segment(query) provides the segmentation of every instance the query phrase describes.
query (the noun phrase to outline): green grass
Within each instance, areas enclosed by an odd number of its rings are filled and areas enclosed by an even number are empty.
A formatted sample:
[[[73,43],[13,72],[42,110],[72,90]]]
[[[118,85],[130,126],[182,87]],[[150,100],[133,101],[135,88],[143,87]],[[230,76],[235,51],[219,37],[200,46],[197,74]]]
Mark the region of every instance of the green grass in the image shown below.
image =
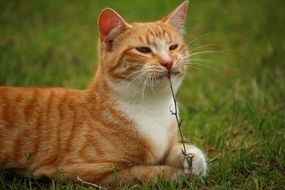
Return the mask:
[[[188,181],[181,180],[175,183],[161,181],[154,189],[285,189],[285,62],[285,9],[283,0],[265,1],[267,0],[229,1],[223,0],[207,1],[191,0],[190,4],[189,15],[187,22],[187,31],[185,37],[189,42],[204,34],[208,34],[189,47],[192,48],[207,44],[218,43],[219,47],[211,46],[196,50],[218,50],[223,53],[215,53],[203,54],[193,58],[210,59],[210,63],[205,63],[197,69],[189,68],[189,72],[179,92],[180,106],[184,122],[182,127],[184,134],[189,140],[203,149],[211,162],[209,166],[209,176],[202,181],[195,178]],[[97,16],[102,8],[109,6],[118,11],[128,21],[144,21],[155,20],[165,15],[178,4],[180,0],[165,1],[161,0],[153,1],[128,0],[104,1],[69,1],[65,0],[59,1],[14,1],[2,0],[0,4],[0,85],[19,86],[61,86],[81,89],[87,87],[95,71],[97,59],[96,54],[97,30],[96,26]],[[88,189],[87,186],[69,183],[65,184],[53,181],[49,183],[36,182],[34,179],[7,177],[8,173],[1,173],[0,180],[0,189],[28,189],[32,188],[43,189]],[[129,187],[129,189],[149,189],[148,185],[147,186]]]

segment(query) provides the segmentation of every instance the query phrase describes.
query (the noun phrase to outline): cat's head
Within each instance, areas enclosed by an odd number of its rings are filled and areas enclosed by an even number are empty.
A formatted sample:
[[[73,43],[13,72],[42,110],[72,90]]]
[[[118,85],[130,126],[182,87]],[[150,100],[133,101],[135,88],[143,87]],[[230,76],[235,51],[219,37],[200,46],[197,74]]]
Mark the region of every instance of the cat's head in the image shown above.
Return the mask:
[[[117,13],[113,10],[108,8],[103,10],[100,15],[98,21],[98,26],[100,34],[99,45],[99,54],[101,61],[99,68],[101,72],[103,72],[107,78],[115,84],[120,86],[120,88],[129,87],[133,89],[155,90],[168,85],[168,75],[170,75],[176,85],[174,87],[176,91],[185,73],[185,69],[186,65],[185,61],[188,54],[188,49],[183,39],[183,32],[188,6],[188,1],[185,1],[165,18],[154,22],[144,23],[133,23],[129,24]]]

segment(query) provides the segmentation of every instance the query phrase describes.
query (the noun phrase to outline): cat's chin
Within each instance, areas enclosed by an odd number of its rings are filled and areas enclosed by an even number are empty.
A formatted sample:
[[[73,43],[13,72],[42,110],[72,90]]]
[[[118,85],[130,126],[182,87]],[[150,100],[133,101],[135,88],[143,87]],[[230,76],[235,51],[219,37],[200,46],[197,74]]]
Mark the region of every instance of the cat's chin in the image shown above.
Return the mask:
[[[158,82],[161,82],[163,80],[167,80],[168,78],[168,74],[167,73],[162,75],[161,75],[156,78],[157,83]]]
[[[160,75],[155,77],[155,80],[151,83],[157,88],[162,88],[169,87],[169,75],[167,72],[166,74]],[[183,74],[180,72],[172,72],[171,74],[170,72],[170,77],[172,81],[173,82],[178,83],[176,82],[180,83],[183,79]]]

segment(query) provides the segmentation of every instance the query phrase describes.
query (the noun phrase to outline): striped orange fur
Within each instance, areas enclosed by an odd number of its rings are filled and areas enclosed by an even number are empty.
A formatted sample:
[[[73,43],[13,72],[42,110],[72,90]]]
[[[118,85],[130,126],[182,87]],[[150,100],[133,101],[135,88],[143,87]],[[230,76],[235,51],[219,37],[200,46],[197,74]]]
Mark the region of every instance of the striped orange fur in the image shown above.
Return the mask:
[[[58,174],[62,175],[64,179],[75,179],[79,177],[86,181],[101,184],[114,184],[117,178],[123,184],[131,184],[139,182],[156,182],[160,174],[170,180],[176,178],[178,174],[187,173],[189,168],[181,153],[181,146],[178,142],[176,124],[174,118],[168,110],[173,103],[167,79],[168,74],[172,77],[175,91],[177,91],[185,73],[185,60],[188,55],[188,49],[183,39],[182,32],[188,5],[186,0],[168,16],[156,22],[127,24],[113,9],[106,9],[101,12],[98,23],[100,37],[98,42],[99,64],[96,75],[87,90],[75,90],[60,88],[34,88],[0,87],[0,168],[5,169],[12,168],[19,174],[39,178],[44,177],[53,178]],[[187,152],[194,155],[192,173],[199,175],[205,175],[207,167],[204,156],[200,150],[192,145],[187,145]]]

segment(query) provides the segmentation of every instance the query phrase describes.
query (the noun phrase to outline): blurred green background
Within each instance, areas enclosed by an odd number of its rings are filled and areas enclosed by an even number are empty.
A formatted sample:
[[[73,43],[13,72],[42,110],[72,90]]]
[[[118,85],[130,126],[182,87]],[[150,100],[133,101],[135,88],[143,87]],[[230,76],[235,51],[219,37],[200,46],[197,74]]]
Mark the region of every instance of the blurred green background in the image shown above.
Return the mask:
[[[192,57],[193,66],[189,68],[189,72],[179,92],[179,98],[182,117],[184,119],[183,128],[184,135],[192,142],[202,148],[209,158],[209,176],[202,181],[195,178],[181,185],[168,186],[180,189],[285,189],[285,152],[284,148],[285,134],[285,2],[281,0],[191,0],[189,8],[185,37],[194,53],[201,53]],[[97,16],[103,8],[110,7],[119,12],[128,22],[141,21],[151,21],[159,19],[166,15],[182,1],[178,0],[165,1],[161,0],[107,0],[103,1],[95,0],[76,1],[70,0],[46,0],[42,1],[22,0],[0,0],[0,85],[15,86],[60,86],[83,89],[87,87],[95,72],[97,61],[96,53],[97,33]],[[24,187],[21,181],[6,181],[3,173],[0,181],[1,187]],[[211,53],[207,51],[216,51]]]

